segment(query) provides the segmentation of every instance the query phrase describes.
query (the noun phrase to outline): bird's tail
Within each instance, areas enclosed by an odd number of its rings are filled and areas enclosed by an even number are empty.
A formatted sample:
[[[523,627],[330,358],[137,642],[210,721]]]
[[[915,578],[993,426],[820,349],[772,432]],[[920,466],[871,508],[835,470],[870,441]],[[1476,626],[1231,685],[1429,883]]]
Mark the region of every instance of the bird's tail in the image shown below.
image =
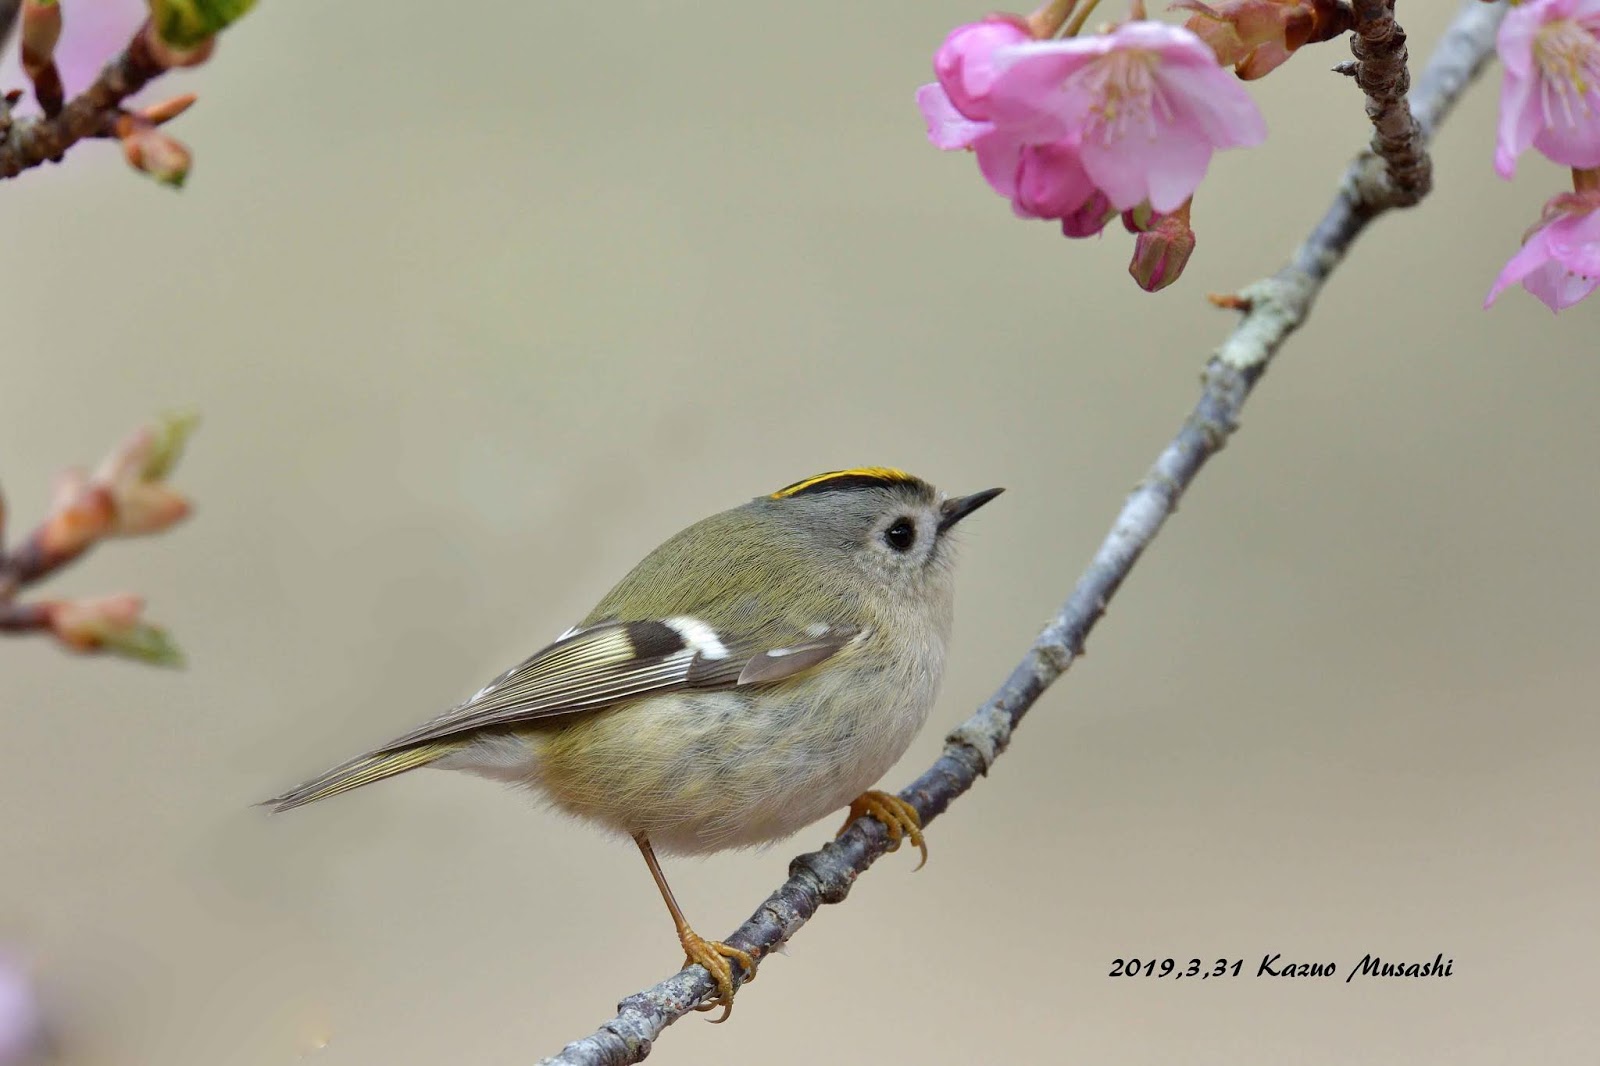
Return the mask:
[[[262,802],[261,806],[270,807],[274,813],[285,811],[366,785],[431,763],[459,749],[459,743],[445,743],[424,744],[393,751],[381,751],[357,757],[279,796]]]

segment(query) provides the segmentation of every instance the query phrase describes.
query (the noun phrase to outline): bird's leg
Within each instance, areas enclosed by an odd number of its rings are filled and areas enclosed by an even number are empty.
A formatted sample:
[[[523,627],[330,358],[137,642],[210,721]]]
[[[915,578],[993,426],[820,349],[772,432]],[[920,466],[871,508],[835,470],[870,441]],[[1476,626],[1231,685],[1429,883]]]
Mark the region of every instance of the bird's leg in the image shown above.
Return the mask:
[[[730,1016],[735,990],[730,959],[740,962],[746,982],[753,980],[756,972],[753,958],[749,953],[722,942],[705,940],[693,931],[683,914],[665,878],[648,838],[641,832],[633,836],[646,862],[675,923],[680,942],[686,954],[685,968],[697,964],[705,968],[715,983],[718,991],[717,998],[696,1008],[703,1011],[723,1006],[723,1014],[715,1022],[723,1022]]]
[[[916,870],[926,864],[928,853],[922,832],[920,815],[913,805],[895,794],[874,790],[862,794],[851,803],[846,821],[835,836],[842,835],[859,817],[868,816],[882,823],[887,830],[890,842],[888,850],[897,850],[903,837],[907,837],[921,851],[921,859]]]

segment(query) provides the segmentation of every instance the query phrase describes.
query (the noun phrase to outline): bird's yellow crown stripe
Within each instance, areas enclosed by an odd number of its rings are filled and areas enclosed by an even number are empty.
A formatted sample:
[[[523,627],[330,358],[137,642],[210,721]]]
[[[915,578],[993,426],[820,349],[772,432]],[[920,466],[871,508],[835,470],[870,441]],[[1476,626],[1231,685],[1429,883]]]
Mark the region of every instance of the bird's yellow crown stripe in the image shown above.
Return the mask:
[[[889,484],[919,483],[920,479],[902,470],[886,467],[863,467],[825,472],[794,483],[771,493],[770,499],[781,499],[790,497],[837,479],[863,479]]]

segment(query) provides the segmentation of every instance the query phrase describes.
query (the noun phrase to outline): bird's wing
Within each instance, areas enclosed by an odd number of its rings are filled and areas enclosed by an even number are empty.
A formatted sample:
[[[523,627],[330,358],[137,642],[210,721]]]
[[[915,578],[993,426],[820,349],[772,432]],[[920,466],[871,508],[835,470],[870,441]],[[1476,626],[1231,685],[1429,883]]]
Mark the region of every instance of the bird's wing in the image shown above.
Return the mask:
[[[492,681],[466,702],[377,750],[392,751],[473,731],[598,709],[640,697],[670,692],[769,684],[789,678],[828,659],[862,636],[860,628],[840,625],[808,627],[791,642],[742,642],[719,635],[709,625],[689,616],[662,620],[599,623],[570,633]]]

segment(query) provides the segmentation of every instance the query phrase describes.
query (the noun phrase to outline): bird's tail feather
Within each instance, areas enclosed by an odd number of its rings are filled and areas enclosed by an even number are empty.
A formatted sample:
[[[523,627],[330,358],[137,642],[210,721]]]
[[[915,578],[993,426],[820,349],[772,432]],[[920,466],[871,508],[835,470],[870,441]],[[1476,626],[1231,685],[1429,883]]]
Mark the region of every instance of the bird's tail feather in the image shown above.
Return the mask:
[[[433,743],[392,751],[381,751],[357,757],[281,795],[265,801],[260,805],[270,807],[275,814],[360,787],[428,764],[457,750],[461,745],[454,743]]]

